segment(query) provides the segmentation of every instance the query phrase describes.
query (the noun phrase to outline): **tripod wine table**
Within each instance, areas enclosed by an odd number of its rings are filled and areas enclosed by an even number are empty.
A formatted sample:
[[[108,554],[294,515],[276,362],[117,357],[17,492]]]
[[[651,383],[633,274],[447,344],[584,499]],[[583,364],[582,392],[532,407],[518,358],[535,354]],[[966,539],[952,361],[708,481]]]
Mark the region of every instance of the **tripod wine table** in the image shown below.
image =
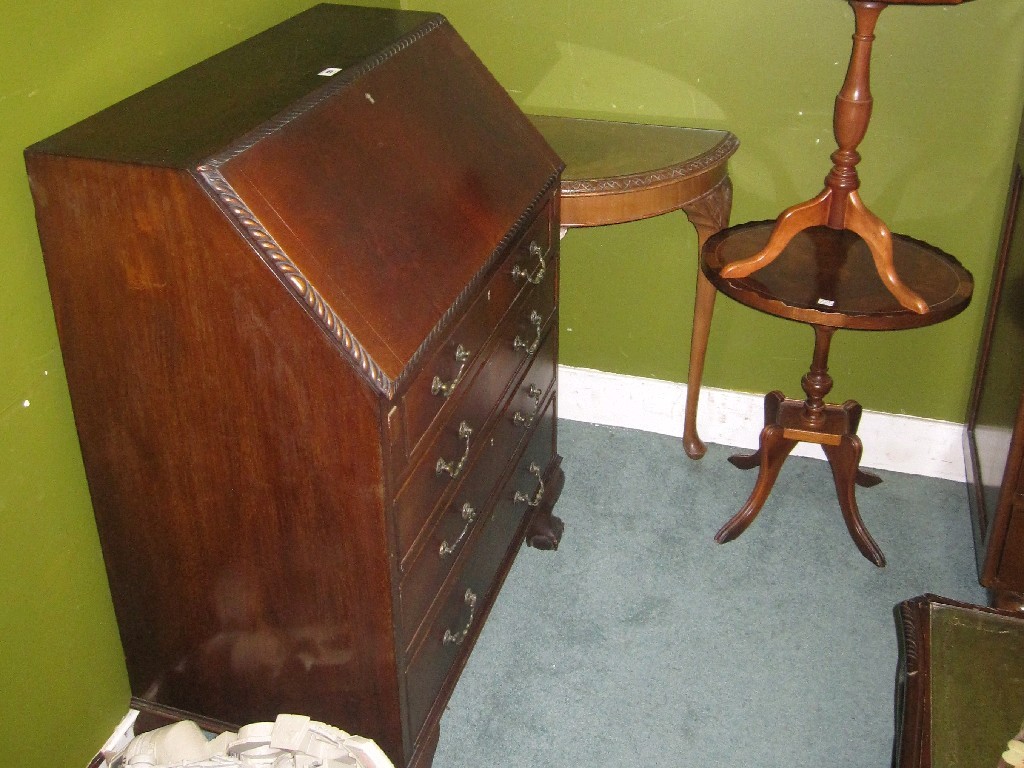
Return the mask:
[[[758,480],[746,503],[715,535],[720,544],[738,537],[760,512],[789,453],[800,442],[820,443],[831,467],[845,523],[860,552],[877,566],[885,566],[884,556],[862,522],[855,498],[855,485],[869,487],[882,481],[859,467],[863,447],[856,434],[862,407],[852,399],[838,406],[824,402],[834,383],[828,373],[828,356],[832,336],[837,328],[883,331],[900,330],[935,324],[958,314],[968,305],[973,291],[973,278],[954,258],[928,244],[892,232],[860,199],[857,148],[867,132],[873,104],[870,88],[870,61],[876,21],[887,5],[956,5],[964,0],[849,0],[855,16],[855,33],[846,77],[835,101],[833,128],[837,144],[823,190],[814,198],[786,209],[775,221],[757,222],[727,229],[709,238],[701,252],[701,270],[716,288],[741,303],[775,316],[810,324],[816,339],[810,370],[802,379],[805,401],[789,399],[776,390],[765,397],[765,423],[756,453],[731,457],[730,462],[743,469],[759,468]]]
[[[881,479],[858,468],[863,447],[856,433],[862,407],[852,399],[838,406],[824,403],[833,383],[827,371],[830,340],[837,329],[888,331],[930,326],[956,315],[969,304],[973,288],[972,276],[952,257],[927,244],[901,235],[893,235],[893,260],[902,277],[926,305],[923,313],[903,306],[878,276],[868,244],[854,233],[819,225],[796,234],[782,251],[779,258],[746,278],[723,278],[725,268],[766,246],[775,222],[767,221],[736,226],[711,237],[703,249],[701,267],[713,286],[740,303],[773,315],[807,324],[814,330],[815,344],[810,370],[801,380],[806,400],[792,400],[776,390],[765,396],[765,423],[756,453],[729,458],[733,464],[743,469],[759,467],[759,477],[745,505],[715,536],[720,544],[734,539],[749,526],[765,502],[787,456],[799,441],[821,444],[831,467],[846,527],[861,553],[879,567],[885,564],[884,556],[861,520],[855,497],[855,485],[870,487]]]

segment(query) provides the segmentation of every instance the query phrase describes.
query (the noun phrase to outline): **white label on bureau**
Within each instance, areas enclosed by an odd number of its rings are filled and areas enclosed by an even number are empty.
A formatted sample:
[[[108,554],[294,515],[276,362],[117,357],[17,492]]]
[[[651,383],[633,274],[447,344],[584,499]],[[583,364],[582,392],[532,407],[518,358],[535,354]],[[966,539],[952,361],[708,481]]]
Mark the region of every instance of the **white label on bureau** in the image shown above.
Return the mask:
[[[334,67],[330,67],[323,70],[318,73],[319,76],[330,77],[336,74],[342,70],[339,68]]]

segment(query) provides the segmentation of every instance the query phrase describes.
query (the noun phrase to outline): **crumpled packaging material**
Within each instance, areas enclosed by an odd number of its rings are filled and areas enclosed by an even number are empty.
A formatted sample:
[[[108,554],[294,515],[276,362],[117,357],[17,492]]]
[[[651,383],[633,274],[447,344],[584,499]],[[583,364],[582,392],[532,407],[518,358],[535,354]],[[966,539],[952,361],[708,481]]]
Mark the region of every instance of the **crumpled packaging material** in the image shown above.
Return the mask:
[[[258,722],[241,727],[237,733],[225,732],[209,740],[194,721],[183,721],[141,734],[133,739],[111,763],[112,768],[229,768],[236,766],[271,768],[394,768],[393,764],[374,741],[300,715],[280,714],[274,722]]]

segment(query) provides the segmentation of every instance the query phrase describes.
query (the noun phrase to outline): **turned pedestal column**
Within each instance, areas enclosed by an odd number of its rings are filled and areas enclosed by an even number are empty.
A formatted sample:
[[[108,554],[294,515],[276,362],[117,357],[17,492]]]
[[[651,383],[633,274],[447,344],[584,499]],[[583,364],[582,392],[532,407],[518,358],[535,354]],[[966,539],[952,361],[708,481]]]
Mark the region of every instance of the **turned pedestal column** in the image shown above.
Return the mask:
[[[889,5],[958,4],[964,0],[849,0],[855,16],[855,30],[847,74],[835,101],[833,128],[837,145],[822,191],[812,199],[787,208],[774,222],[757,222],[725,230],[710,238],[702,250],[701,269],[715,287],[740,302],[770,314],[812,325],[816,341],[810,371],[801,380],[806,400],[789,400],[780,392],[771,392],[765,398],[765,424],[757,453],[730,459],[737,467],[759,469],[758,480],[745,506],[715,535],[718,542],[730,541],[744,531],[759,513],[789,452],[801,441],[821,444],[832,470],[839,502],[848,530],[863,555],[880,567],[886,559],[862,522],[855,499],[855,485],[874,486],[881,479],[859,469],[862,447],[856,432],[862,411],[859,404],[851,400],[839,406],[824,402],[833,384],[827,370],[829,346],[835,329],[898,330],[934,324],[961,312],[970,301],[974,279],[952,257],[925,243],[892,232],[861,200],[857,149],[866,134],[871,117],[870,66],[875,26],[882,11]]]

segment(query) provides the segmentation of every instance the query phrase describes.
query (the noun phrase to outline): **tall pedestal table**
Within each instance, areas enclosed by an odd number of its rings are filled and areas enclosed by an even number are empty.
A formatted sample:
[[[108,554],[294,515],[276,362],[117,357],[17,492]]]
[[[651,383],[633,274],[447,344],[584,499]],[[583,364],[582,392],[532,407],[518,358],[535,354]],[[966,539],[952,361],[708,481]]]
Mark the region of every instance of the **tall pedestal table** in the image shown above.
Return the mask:
[[[863,555],[880,567],[886,560],[861,521],[854,497],[855,484],[869,487],[881,480],[859,469],[862,446],[856,434],[862,408],[853,400],[836,407],[823,401],[833,386],[827,370],[830,342],[835,329],[896,330],[932,325],[955,315],[968,306],[973,290],[973,277],[952,257],[925,243],[892,232],[861,200],[857,149],[867,132],[873,106],[869,73],[875,25],[881,12],[890,5],[925,5],[958,4],[964,0],[849,0],[856,21],[847,75],[835,100],[833,127],[837,148],[830,157],[833,165],[818,196],[785,209],[775,221],[759,222],[723,231],[709,240],[702,250],[702,270],[718,289],[744,304],[777,316],[806,323],[814,327],[815,343],[811,367],[802,380],[806,401],[787,400],[780,392],[770,392],[765,399],[765,423],[757,453],[731,459],[740,468],[760,467],[759,478],[747,503],[715,536],[720,543],[740,535],[760,511],[788,454],[799,441],[821,443],[832,469],[846,526]]]

